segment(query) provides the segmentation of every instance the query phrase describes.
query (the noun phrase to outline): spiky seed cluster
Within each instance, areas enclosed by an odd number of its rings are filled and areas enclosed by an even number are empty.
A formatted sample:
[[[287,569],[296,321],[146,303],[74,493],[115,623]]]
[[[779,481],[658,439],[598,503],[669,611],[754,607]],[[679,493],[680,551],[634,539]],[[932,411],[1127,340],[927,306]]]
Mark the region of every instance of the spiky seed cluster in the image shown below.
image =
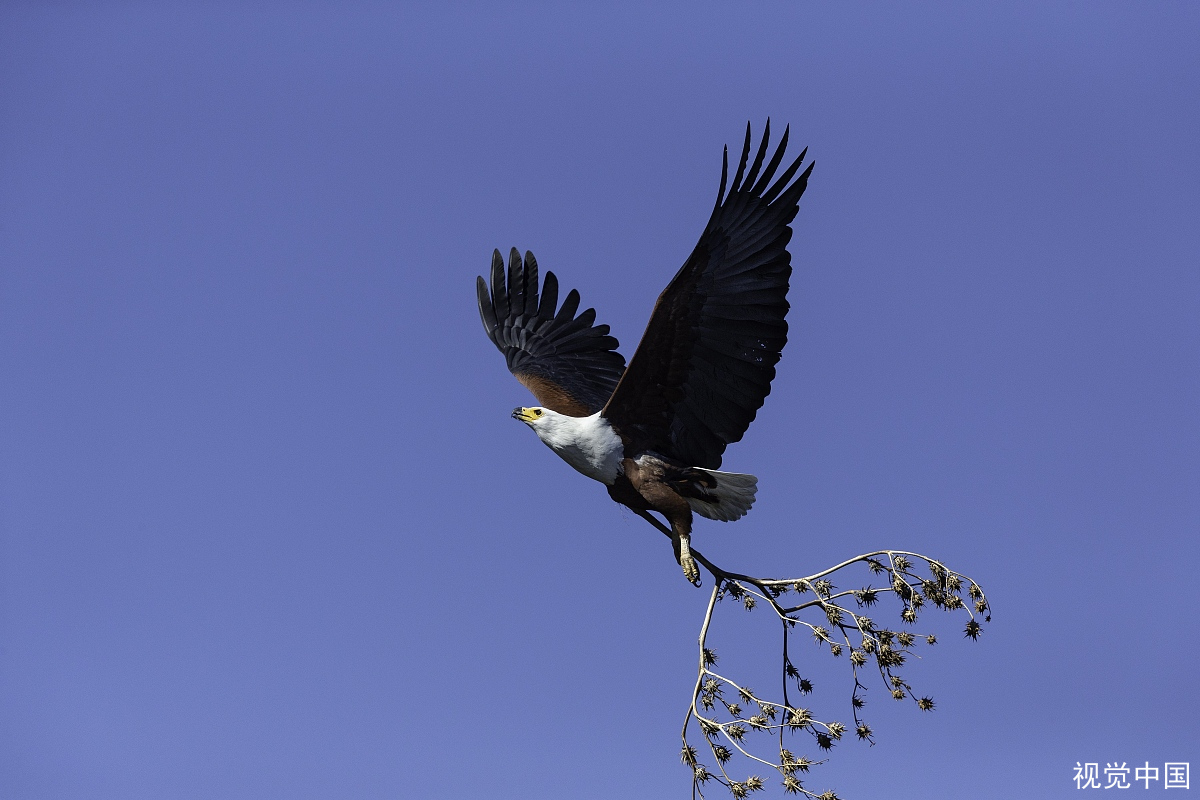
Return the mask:
[[[809,768],[813,762],[805,757],[796,758],[789,749],[781,749],[780,754],[780,768],[786,774],[790,775],[797,771],[804,772],[808,772]]]
[[[906,658],[902,653],[893,649],[887,645],[881,645],[878,649],[876,656],[877,663],[883,668],[897,667],[904,665]]]
[[[809,710],[804,708],[795,708],[791,710],[788,719],[788,725],[794,728],[799,728],[807,726],[813,721]]]
[[[869,586],[859,590],[854,593],[856,601],[860,607],[864,606],[868,607],[874,605],[878,600],[878,592]]]
[[[921,591],[922,595],[936,606],[940,606],[944,603],[943,594],[939,586],[936,582],[929,580],[924,580],[921,584]]]
[[[745,782],[729,781],[729,789],[732,795],[736,798],[741,798],[745,797],[751,792],[762,790],[764,787],[764,782],[760,777],[751,775]]]

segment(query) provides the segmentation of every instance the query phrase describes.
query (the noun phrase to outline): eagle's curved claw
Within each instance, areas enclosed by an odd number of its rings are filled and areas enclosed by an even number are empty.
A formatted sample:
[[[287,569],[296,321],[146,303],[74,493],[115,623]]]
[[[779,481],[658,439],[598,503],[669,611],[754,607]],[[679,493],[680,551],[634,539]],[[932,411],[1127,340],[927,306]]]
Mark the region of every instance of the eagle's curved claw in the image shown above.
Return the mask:
[[[699,571],[695,561],[689,553],[681,557],[680,562],[686,579],[697,587],[701,586],[701,580]]]
[[[699,571],[690,549],[690,535],[683,533],[676,535],[674,542],[677,560],[683,570],[686,579],[698,588],[701,584]]]

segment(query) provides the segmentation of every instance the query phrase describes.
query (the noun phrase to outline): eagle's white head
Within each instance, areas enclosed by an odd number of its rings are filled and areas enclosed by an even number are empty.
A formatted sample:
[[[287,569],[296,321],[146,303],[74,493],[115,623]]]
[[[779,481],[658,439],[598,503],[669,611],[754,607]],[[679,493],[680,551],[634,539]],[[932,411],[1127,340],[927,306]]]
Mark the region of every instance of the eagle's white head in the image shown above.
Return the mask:
[[[587,417],[576,417],[562,414],[543,407],[518,407],[512,413],[512,417],[527,424],[538,435],[539,439],[580,472],[609,485],[617,475],[622,454],[622,442],[608,422],[599,412]]]
[[[571,443],[574,438],[572,429],[578,427],[579,418],[567,416],[543,407],[520,407],[513,410],[512,417],[529,425],[544,443],[556,450]]]

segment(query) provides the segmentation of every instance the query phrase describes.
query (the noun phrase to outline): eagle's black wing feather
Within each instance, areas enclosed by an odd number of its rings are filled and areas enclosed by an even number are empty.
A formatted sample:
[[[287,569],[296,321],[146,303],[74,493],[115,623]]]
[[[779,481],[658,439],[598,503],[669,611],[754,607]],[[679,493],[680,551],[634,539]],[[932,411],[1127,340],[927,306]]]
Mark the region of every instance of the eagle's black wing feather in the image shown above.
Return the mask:
[[[531,251],[526,253],[523,261],[515,247],[510,253],[506,282],[503,258],[497,249],[493,255],[490,288],[481,276],[476,279],[479,307],[485,331],[504,355],[510,372],[532,391],[542,405],[555,411],[574,416],[586,416],[599,411],[611,395],[625,368],[625,359],[616,350],[619,341],[609,334],[609,325],[595,325],[595,310],[589,309],[576,316],[580,301],[579,293],[572,289],[557,312],[558,282],[553,272],[547,272],[539,299],[538,265]]]
[[[792,183],[807,151],[803,151],[775,180],[789,137],[786,129],[774,154],[763,169],[769,138],[769,120],[759,148],[747,173],[751,142],[750,125],[736,173],[727,196],[728,150],[724,155],[720,190],[712,215],[692,254],[660,296],[641,341],[622,379],[602,413],[628,440],[694,467],[718,469],[725,446],[740,439],[766,398],[787,336],[788,289],[791,267],[787,245],[791,236],[790,222],[795,218],[813,163]]]

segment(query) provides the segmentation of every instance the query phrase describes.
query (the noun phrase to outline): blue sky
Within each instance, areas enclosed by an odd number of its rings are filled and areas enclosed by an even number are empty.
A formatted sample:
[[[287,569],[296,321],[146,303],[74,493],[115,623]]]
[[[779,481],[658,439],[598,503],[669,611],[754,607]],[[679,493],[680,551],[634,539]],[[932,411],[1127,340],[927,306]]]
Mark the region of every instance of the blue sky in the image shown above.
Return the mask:
[[[794,226],[791,337],[767,404],[724,467],[761,476],[755,511],[736,525],[699,522],[695,545],[727,568],[765,574],[805,575],[861,552],[889,547],[930,553],[983,583],[995,620],[975,644],[961,639],[959,620],[928,618],[943,642],[905,674],[939,703],[933,715],[878,699],[866,708],[878,744],[841,743],[809,783],[845,796],[1070,797],[1074,762],[1199,762],[1195,567],[1200,529],[1200,48],[1200,13],[1192,3],[1057,3],[630,5],[570,9],[551,4],[4,4],[0,16],[0,797],[22,800],[105,798],[686,797],[690,780],[677,755],[706,593],[684,583],[666,540],[557,459],[508,413],[530,400],[481,331],[472,290],[494,247],[530,249],[599,312],[630,355],[657,295],[695,243],[718,187],[721,148],[769,116],[818,162]],[[749,671],[773,657],[774,633],[756,641],[755,616],[728,619]],[[846,677],[832,671],[816,688],[831,717],[849,717]],[[799,654],[817,675],[830,658],[813,648]]]

